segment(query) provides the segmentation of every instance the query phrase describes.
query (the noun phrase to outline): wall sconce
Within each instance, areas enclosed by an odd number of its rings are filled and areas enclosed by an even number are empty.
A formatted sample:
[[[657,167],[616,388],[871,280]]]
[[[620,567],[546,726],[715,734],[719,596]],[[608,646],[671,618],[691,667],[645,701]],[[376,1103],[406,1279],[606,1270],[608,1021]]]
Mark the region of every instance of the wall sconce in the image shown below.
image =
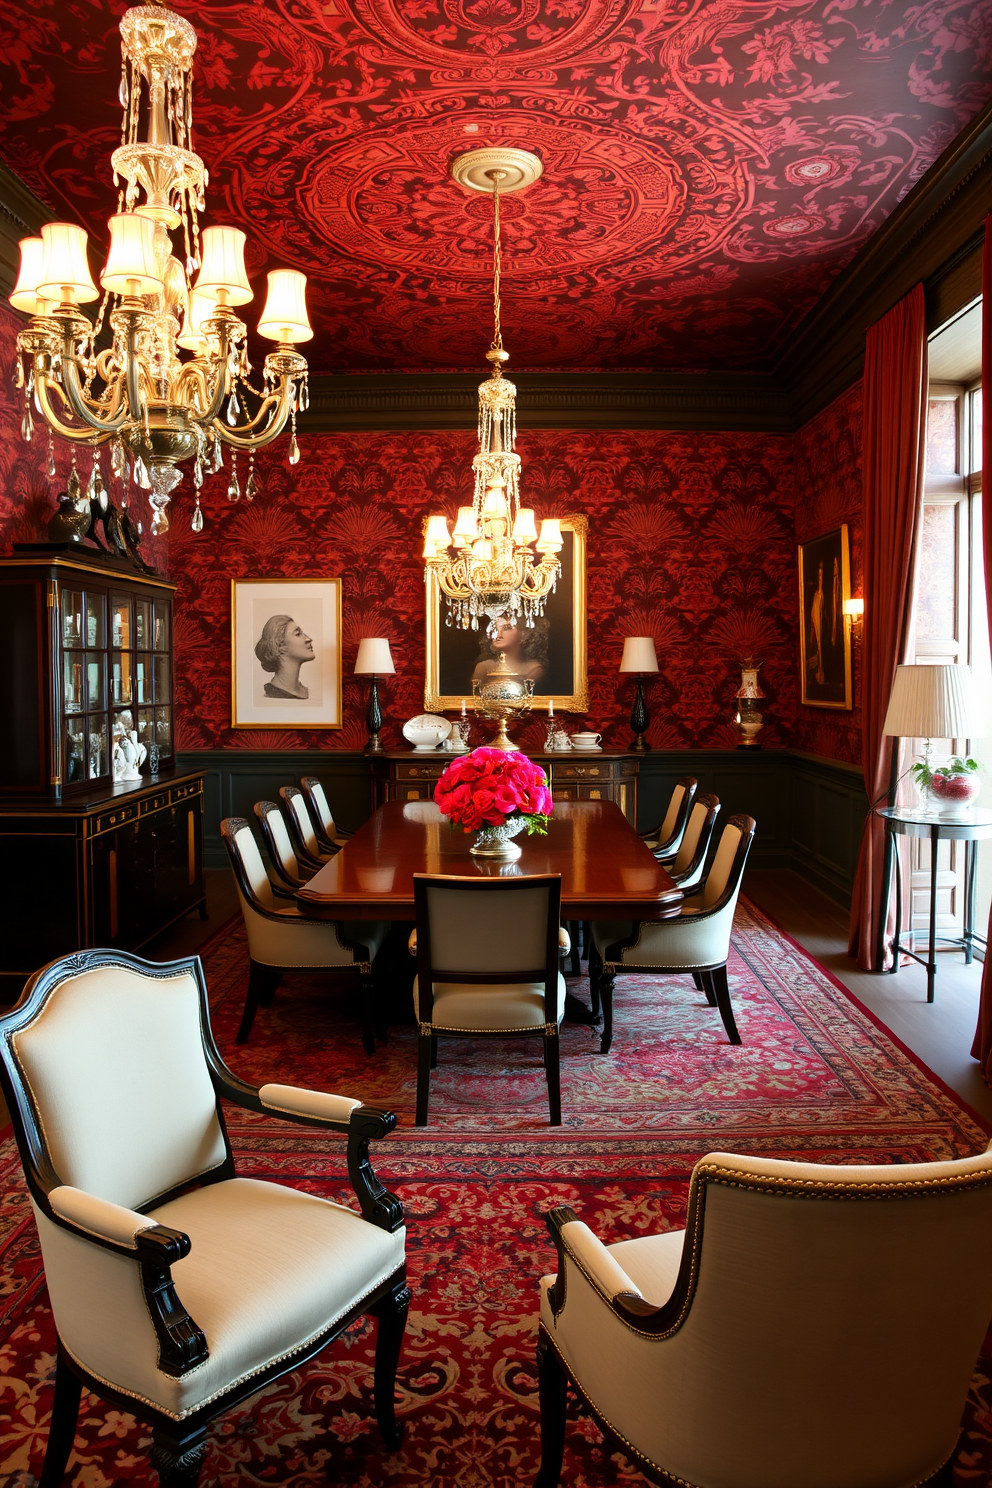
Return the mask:
[[[851,598],[844,601],[842,607],[843,615],[847,617],[852,627],[858,626],[862,623],[864,612],[864,598]]]

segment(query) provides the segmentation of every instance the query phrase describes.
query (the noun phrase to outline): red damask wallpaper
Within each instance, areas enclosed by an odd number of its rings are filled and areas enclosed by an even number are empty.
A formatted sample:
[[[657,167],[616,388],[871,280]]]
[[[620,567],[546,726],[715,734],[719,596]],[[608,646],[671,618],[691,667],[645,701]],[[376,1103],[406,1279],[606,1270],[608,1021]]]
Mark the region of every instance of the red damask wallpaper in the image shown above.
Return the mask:
[[[799,431],[794,440],[796,542],[802,542],[848,523],[851,549],[851,594],[863,597],[862,516],[862,385],[860,380]],[[861,719],[860,626],[852,627],[854,707],[852,712],[808,708],[797,704],[793,740],[795,748],[860,765],[862,761]],[[796,667],[800,664],[796,639]]]
[[[228,504],[223,474],[205,486],[206,530],[199,538],[188,531],[188,497],[170,539],[170,563],[181,584],[177,656],[183,748],[363,746],[365,684],[348,679],[361,635],[386,635],[392,644],[398,676],[382,686],[388,741],[400,743],[397,724],[423,709],[424,585],[420,555],[422,518],[441,504],[452,516],[466,489],[475,439],[468,433],[329,435],[304,440],[302,462],[291,471],[281,450],[258,462],[263,491],[253,506]],[[590,723],[618,746],[629,742],[630,687],[616,673],[625,634],[654,635],[662,673],[648,689],[652,743],[661,747],[720,747],[737,742],[729,722],[741,655],[761,655],[769,703],[766,742],[780,747],[791,743],[795,695],[792,441],[784,435],[530,432],[521,441],[524,491],[543,515],[588,514],[591,532],[589,570]],[[231,576],[284,574],[343,576],[346,649],[345,730],[332,733],[257,733],[229,730],[229,583]],[[543,724],[534,719],[521,737],[532,745],[543,741]]]
[[[525,146],[541,155],[546,174],[526,195],[506,199],[504,330],[517,367],[710,368],[757,365],[770,358],[833,278],[992,94],[992,7],[972,0],[284,0],[172,0],[199,29],[194,138],[210,169],[209,222],[234,221],[249,233],[249,270],[260,288],[265,270],[281,263],[308,272],[317,337],[311,351],[316,370],[403,370],[477,367],[488,340],[490,205],[451,182],[447,162],[466,148],[497,142]],[[0,153],[58,214],[70,214],[101,235],[116,202],[108,158],[120,135],[118,0],[9,0],[0,13]]]

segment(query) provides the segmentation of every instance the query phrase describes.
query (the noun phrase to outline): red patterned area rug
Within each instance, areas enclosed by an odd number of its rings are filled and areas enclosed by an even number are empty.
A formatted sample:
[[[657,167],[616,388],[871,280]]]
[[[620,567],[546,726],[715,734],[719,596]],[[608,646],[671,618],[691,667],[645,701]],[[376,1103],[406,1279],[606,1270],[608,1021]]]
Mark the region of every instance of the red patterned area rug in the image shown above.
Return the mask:
[[[539,1454],[534,1357],[537,1278],[554,1264],[541,1214],[567,1202],[608,1242],[681,1225],[691,1166],[702,1153],[716,1149],[835,1162],[916,1162],[981,1151],[989,1138],[981,1122],[885,1035],[832,978],[751,906],[741,903],[729,973],[744,1046],[728,1046],[718,1015],[687,979],[632,977],[618,981],[612,1055],[598,1055],[598,1034],[584,1025],[564,1025],[562,1043],[563,1128],[550,1130],[538,1044],[446,1042],[432,1084],[431,1125],[414,1129],[415,1037],[412,1021],[393,1025],[388,1043],[366,1057],[348,995],[306,979],[286,979],[272,1007],[260,1012],[248,1046],[234,1045],[248,968],[241,925],[234,921],[204,949],[215,1031],[232,1068],[254,1083],[277,1080],[354,1095],[397,1111],[401,1127],[375,1152],[376,1169],[407,1207],[412,1304],[398,1384],[407,1437],[399,1454],[383,1452],[371,1412],[372,1330],[361,1322],[306,1369],[286,1377],[215,1425],[201,1481],[205,1488],[245,1485],[466,1488],[516,1488],[533,1480]],[[2,1147],[3,1199],[0,1266],[0,1482],[7,1488],[34,1488],[46,1441],[54,1340],[36,1242],[12,1143]],[[228,1113],[242,1174],[296,1183],[314,1192],[348,1199],[341,1141],[238,1111]],[[77,1488],[152,1484],[147,1433],[132,1419],[85,1397],[67,1482]],[[973,1380],[953,1481],[960,1486],[992,1482],[992,1358],[981,1358]],[[563,1480],[575,1488],[644,1482],[625,1459],[607,1448],[594,1424],[572,1412]]]

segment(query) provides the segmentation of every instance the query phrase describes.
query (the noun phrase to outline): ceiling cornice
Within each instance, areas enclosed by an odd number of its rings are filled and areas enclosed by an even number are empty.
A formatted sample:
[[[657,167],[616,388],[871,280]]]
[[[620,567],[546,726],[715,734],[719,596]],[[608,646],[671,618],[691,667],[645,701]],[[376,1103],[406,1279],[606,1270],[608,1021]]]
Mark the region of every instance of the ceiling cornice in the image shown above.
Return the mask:
[[[720,373],[513,373],[519,389],[522,421],[533,428],[668,429],[788,432],[804,424],[862,374],[865,331],[918,281],[926,285],[929,325],[934,328],[980,293],[981,229],[992,202],[992,103],[957,138],[867,242],[800,324],[771,371]],[[300,419],[301,430],[316,432],[473,428],[480,373],[340,374],[311,378],[311,410]],[[6,296],[16,279],[18,238],[37,231],[53,214],[7,166],[0,164],[0,289]]]

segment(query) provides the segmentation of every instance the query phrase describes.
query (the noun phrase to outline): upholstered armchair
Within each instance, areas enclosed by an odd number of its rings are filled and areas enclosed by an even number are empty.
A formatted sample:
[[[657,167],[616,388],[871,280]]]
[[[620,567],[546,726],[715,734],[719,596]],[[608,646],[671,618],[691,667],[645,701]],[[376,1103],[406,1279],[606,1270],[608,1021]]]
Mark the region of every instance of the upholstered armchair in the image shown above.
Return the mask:
[[[752,816],[737,815],[727,820],[712,864],[701,886],[683,900],[679,915],[659,922],[602,921],[593,923],[593,941],[590,957],[590,981],[594,1009],[601,1004],[603,1016],[602,1053],[608,1052],[612,1041],[614,980],[620,973],[688,972],[705,995],[709,1004],[719,1009],[730,1043],[741,1044],[732,1008],[726,970],[733,919],[744,869],[756,826]]]
[[[558,1271],[542,1280],[538,1353],[543,1451],[536,1488],[553,1488],[560,1482],[568,1380],[618,1447],[650,1481],[728,1488],[908,1488],[947,1482],[971,1374],[992,1309],[992,1152],[967,1159],[918,1165],[833,1166],[713,1153],[701,1159],[692,1174],[685,1231],[638,1237],[607,1246],[567,1207],[546,1216],[558,1250]]]
[[[318,840],[305,795],[296,786],[280,787],[278,794],[283,807],[285,819],[293,849],[300,863],[314,872],[332,859],[341,848],[334,846],[324,847]]]
[[[688,895],[698,888],[704,876],[707,856],[720,806],[718,796],[703,793],[694,800],[678,852],[667,868],[672,880]]]
[[[338,825],[335,821],[326,797],[322,783],[315,777],[301,777],[301,786],[309,804],[312,818],[319,842],[324,849],[341,848],[353,832]]]
[[[385,938],[389,926],[379,921],[338,922],[307,918],[296,903],[277,898],[278,887],[271,882],[247,820],[230,817],[221,822],[221,834],[232,864],[248,939],[250,962],[249,984],[237,1042],[247,1042],[258,1007],[270,1005],[283,975],[291,971],[313,973],[353,970],[358,979],[361,1007],[363,1047],[370,1053],[375,1049],[375,1014],[372,963]]]
[[[658,825],[640,833],[641,837],[660,859],[673,858],[677,852],[688,820],[690,810],[698,783],[694,777],[682,777],[674,787],[664,819]]]
[[[475,879],[451,876],[414,874],[416,925],[409,944],[418,961],[413,993],[418,1030],[417,1126],[427,1125],[431,1070],[437,1063],[438,1037],[541,1037],[552,1125],[561,1125],[559,1027],[564,1009],[565,985],[558,961],[570,951],[569,935],[560,925],[561,876],[557,875]]]
[[[81,1387],[151,1425],[153,1460],[164,1488],[195,1486],[213,1418],[314,1356],[363,1313],[379,1319],[374,1388],[377,1422],[390,1449],[400,1442],[394,1407],[394,1380],[409,1297],[405,1282],[403,1212],[398,1200],[382,1188],[369,1163],[368,1144],[393,1130],[396,1117],[352,1098],[275,1084],[254,1088],[227,1069],[211,1035],[203,970],[197,957],[157,965],[122,952],[94,950],[56,961],[32,978],[15,1009],[0,1019],[0,1070],[36,1219],[58,1339],[54,1404],[41,1483],[53,1488],[63,1477],[76,1430]],[[220,1099],[277,1119],[320,1128],[346,1140],[357,1209],[279,1184],[237,1177]]]
[[[262,832],[270,862],[282,888],[294,893],[314,875],[320,865],[300,860],[295,852],[284,815],[278,803],[266,800],[255,802],[253,810]]]

